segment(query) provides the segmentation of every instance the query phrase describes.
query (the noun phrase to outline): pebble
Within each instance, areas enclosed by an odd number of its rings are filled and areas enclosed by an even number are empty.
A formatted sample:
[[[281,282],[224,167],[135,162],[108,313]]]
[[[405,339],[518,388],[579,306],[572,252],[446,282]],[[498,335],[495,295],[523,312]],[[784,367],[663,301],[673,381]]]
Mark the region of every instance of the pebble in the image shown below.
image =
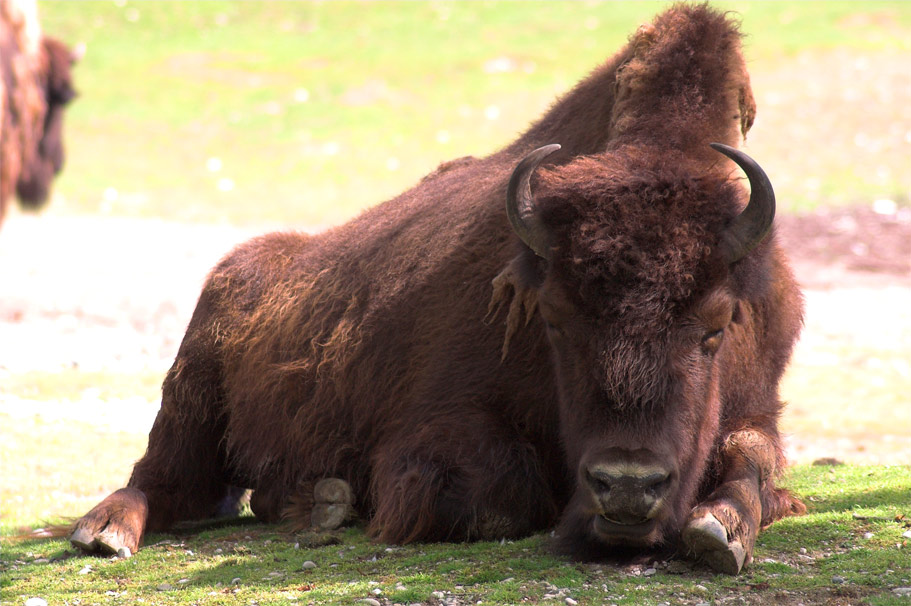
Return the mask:
[[[360,603],[366,604],[369,606],[381,606],[381,604],[378,600],[371,598],[366,598],[359,601],[362,602]]]
[[[707,593],[708,591],[707,587],[704,586],[704,585],[698,584],[694,586],[694,590],[700,593]]]
[[[837,575],[832,577],[832,582],[836,584],[843,584],[847,582],[847,578],[840,576],[838,576]]]
[[[892,592],[898,596],[911,596],[911,587],[899,587],[893,589]]]
[[[241,578],[237,577],[236,577],[231,580],[231,585],[239,585],[241,582]]]
[[[865,539],[871,539],[874,537],[874,533],[870,532],[867,532],[863,535]]]
[[[133,555],[131,551],[127,546],[122,546],[117,550],[116,554],[118,558],[125,559],[129,558]]]
[[[47,601],[42,598],[38,597],[32,597],[25,601],[25,606],[48,606]]]
[[[434,591],[431,595],[439,599],[443,599],[445,596],[444,592],[438,591]]]
[[[911,539],[911,530],[909,530],[900,535],[904,538]]]
[[[642,572],[642,576],[652,576],[656,574],[657,572],[656,568],[651,567],[646,569]]]
[[[165,583],[157,586],[156,589],[158,591],[169,591],[173,589],[173,586],[169,584]]]
[[[566,597],[565,599],[565,603],[569,606],[577,606],[578,602],[577,601],[570,597]]]
[[[89,574],[92,570],[91,566],[87,565],[81,569],[78,574],[85,575],[85,574]]]
[[[316,568],[317,566],[315,562],[308,560],[304,562],[303,561],[302,568],[303,570],[307,570]]]

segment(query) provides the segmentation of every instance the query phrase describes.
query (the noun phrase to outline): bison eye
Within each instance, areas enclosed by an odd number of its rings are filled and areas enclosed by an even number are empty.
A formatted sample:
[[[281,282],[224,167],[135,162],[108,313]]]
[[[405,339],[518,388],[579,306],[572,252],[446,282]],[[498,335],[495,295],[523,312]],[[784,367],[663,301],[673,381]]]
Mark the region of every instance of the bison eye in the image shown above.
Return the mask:
[[[723,340],[724,332],[723,328],[718,330],[710,331],[703,336],[701,344],[705,352],[709,354],[713,354],[717,352]]]

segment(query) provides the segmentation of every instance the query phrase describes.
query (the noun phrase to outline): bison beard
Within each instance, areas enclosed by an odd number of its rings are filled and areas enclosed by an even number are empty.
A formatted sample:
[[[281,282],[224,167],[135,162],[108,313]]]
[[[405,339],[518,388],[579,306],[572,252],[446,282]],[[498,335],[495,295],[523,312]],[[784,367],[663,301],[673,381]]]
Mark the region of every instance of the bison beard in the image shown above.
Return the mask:
[[[774,485],[784,460],[776,424],[782,407],[777,387],[801,324],[801,297],[771,229],[775,198],[762,168],[735,148],[752,123],[755,110],[735,24],[704,5],[678,5],[638,30],[627,46],[576,87],[512,145],[484,159],[465,158],[442,165],[413,189],[317,237],[280,232],[255,239],[230,252],[211,272],[164,386],[161,408],[128,487],[111,495],[75,524],[74,542],[86,550],[137,549],[145,532],[212,515],[239,486],[254,489],[251,505],[259,518],[304,526],[341,524],[352,508],[366,520],[372,536],[388,542],[489,539],[520,536],[557,525],[558,547],[575,558],[600,558],[676,547],[732,574],[749,562],[759,527],[803,510],[801,503]],[[750,200],[737,180],[739,165],[751,182]]]

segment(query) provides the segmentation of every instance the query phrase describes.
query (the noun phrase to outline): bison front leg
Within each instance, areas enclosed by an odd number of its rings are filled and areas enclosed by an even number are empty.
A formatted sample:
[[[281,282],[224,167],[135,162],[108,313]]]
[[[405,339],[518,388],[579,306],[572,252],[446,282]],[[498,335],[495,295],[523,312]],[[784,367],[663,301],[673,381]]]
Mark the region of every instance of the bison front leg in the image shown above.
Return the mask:
[[[163,385],[161,408],[151,429],[146,453],[136,464],[127,487],[114,492],[77,521],[70,538],[73,545],[86,552],[123,553],[137,551],[145,533],[166,530],[174,521],[201,519],[215,515],[227,495],[238,493],[230,486],[232,478],[227,469],[224,447],[225,421],[216,408],[221,400],[218,386],[219,369],[207,357],[192,349],[194,343],[187,337]]]
[[[778,467],[779,453],[771,437],[758,430],[740,430],[729,435],[722,448],[722,480],[708,498],[693,509],[682,531],[682,541],[688,553],[700,559],[717,571],[729,574],[738,574],[745,564],[749,564],[759,529],[787,515],[796,515],[805,512],[804,505],[785,490],[775,488],[774,480]]]
[[[141,544],[148,516],[148,504],[144,493],[134,488],[123,488],[111,494],[81,518],[70,537],[71,544],[86,552],[97,552],[114,553],[127,557],[137,550]]]

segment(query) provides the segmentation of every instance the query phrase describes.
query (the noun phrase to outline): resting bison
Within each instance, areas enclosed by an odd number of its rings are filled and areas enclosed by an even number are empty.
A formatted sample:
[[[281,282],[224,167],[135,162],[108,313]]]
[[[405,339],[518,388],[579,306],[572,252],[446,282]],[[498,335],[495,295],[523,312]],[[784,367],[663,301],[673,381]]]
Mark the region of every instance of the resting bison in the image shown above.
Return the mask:
[[[64,107],[75,97],[69,70],[77,58],[62,42],[41,35],[35,3],[29,0],[0,0],[0,126],[0,223],[4,217],[7,205],[15,192],[23,206],[37,209],[47,200],[52,179],[61,170],[64,159],[62,136]]]
[[[517,537],[556,525],[557,546],[575,558],[598,558],[678,546],[725,572],[736,573],[749,560],[759,528],[804,507],[774,482],[784,461],[776,422],[782,409],[777,387],[801,324],[801,297],[771,229],[775,203],[769,180],[757,164],[734,148],[753,121],[754,105],[734,23],[704,5],[680,5],[640,29],[625,48],[581,83],[513,144],[484,159],[464,158],[443,165],[415,188],[324,234],[272,233],[231,251],[211,272],[163,389],[161,409],[127,488],[116,491],[78,521],[71,541],[85,550],[137,549],[145,532],[164,529],[176,521],[210,517],[237,486],[253,488],[251,508],[262,520],[334,526],[354,508],[377,540],[396,543]],[[730,158],[747,174],[752,191],[748,198]]]

